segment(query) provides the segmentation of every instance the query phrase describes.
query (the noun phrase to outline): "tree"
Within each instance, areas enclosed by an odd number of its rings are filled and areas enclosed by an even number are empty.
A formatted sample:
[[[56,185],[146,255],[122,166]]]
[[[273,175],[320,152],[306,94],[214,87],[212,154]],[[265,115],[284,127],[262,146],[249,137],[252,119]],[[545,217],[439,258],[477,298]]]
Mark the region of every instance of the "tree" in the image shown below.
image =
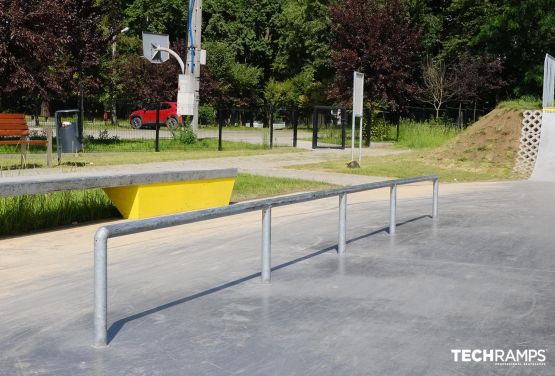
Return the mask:
[[[203,45],[207,50],[207,65],[205,69],[210,79],[215,80],[217,84],[211,86],[215,89],[212,95],[217,99],[218,104],[237,105],[235,106],[253,105],[256,99],[257,89],[262,73],[261,69],[247,64],[241,64],[236,61],[236,55],[234,50],[224,42],[207,42]]]
[[[284,3],[281,13],[277,16],[276,23],[278,34],[276,43],[278,49],[272,65],[272,69],[275,76],[281,78],[288,78],[310,68],[316,79],[321,80],[331,74],[331,45],[332,39],[329,31],[331,24],[327,3],[316,0],[289,0]]]
[[[422,79],[423,83],[419,90],[418,98],[423,102],[431,104],[434,108],[436,113],[435,115],[436,121],[439,117],[439,112],[441,108],[446,102],[459,95],[459,85],[456,74],[451,71],[448,71],[444,62],[439,59],[433,59],[427,58],[426,62],[423,68],[423,72]]]
[[[133,0],[125,10],[125,19],[132,32],[136,35],[140,35],[142,31],[145,31],[169,34],[172,41],[179,39],[184,39],[186,36],[186,25],[188,6],[188,2],[181,0],[159,0],[155,1],[145,0]]]
[[[382,102],[395,109],[404,104],[408,98],[416,89],[414,74],[418,61],[420,30],[410,21],[405,3],[400,0],[392,0],[384,2],[379,0],[345,0],[331,6],[332,29],[335,37],[333,48],[332,57],[336,72],[334,84],[329,96],[346,101],[352,96],[352,80],[353,70],[365,73],[365,94],[368,99],[375,102]]]
[[[14,0],[0,2],[0,79],[2,83],[2,100],[11,106],[37,113],[40,104],[53,96],[63,93],[64,81],[67,77],[67,73],[64,54],[64,47],[70,38],[63,23],[58,27],[52,27],[52,20],[57,18],[63,11],[62,3],[56,0]],[[22,102],[27,102],[27,108],[21,108]],[[21,98],[17,102],[14,98]]]
[[[175,101],[177,97],[177,87],[178,75],[182,72],[176,60],[172,58],[162,64],[152,64],[138,53],[142,47],[137,46],[135,54],[130,54],[120,61],[118,74],[121,78],[123,92],[127,93],[126,100],[140,106],[161,101]],[[170,47],[181,56],[186,53],[185,45],[182,40],[178,40]]]
[[[506,82],[509,96],[530,94],[537,95],[541,92],[542,68],[544,54],[555,49],[555,18],[551,10],[554,5],[553,0],[455,0],[446,2],[437,2],[444,4],[438,12],[443,20],[443,30],[440,34],[441,48],[437,53],[442,59],[450,64],[455,64],[466,55],[493,62],[498,61],[503,68],[500,74],[502,81]],[[411,0],[418,2],[425,2],[431,0]]]

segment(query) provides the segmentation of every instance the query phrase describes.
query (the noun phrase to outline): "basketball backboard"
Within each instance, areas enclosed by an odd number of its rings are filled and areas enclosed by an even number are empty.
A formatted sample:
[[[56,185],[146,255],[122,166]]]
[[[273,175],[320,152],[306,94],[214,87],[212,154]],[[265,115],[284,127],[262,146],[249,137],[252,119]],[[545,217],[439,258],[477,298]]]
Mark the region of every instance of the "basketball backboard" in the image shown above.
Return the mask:
[[[155,51],[159,47],[169,48],[169,36],[166,34],[161,34],[142,32],[143,50],[143,56],[152,63],[162,63],[168,60],[170,56],[168,52],[160,51]]]

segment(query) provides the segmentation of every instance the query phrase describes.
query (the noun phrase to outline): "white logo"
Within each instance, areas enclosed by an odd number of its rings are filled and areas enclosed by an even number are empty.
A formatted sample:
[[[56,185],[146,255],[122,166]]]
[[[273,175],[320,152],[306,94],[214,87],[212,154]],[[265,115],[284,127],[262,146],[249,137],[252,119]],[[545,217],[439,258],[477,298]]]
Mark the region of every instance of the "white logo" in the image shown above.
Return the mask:
[[[540,349],[508,350],[498,349],[451,349],[454,362],[474,362],[493,363],[499,366],[542,366],[546,364],[546,349]]]

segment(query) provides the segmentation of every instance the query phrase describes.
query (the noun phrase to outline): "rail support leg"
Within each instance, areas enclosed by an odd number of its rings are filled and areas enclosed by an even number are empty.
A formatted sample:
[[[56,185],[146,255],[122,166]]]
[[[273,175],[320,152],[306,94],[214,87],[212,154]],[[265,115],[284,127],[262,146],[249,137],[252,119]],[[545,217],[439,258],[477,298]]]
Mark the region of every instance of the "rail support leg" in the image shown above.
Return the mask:
[[[432,216],[433,220],[438,218],[438,207],[439,187],[439,180],[437,179],[433,181],[433,199]]]
[[[107,344],[107,230],[104,228],[100,228],[95,236],[94,253],[94,337],[94,347],[105,347]]]
[[[348,194],[344,193],[339,195],[339,217],[338,240],[338,255],[345,255],[346,245],[346,228],[347,206],[347,195]]]
[[[390,208],[389,229],[389,233],[390,235],[394,235],[396,231],[396,212],[397,190],[397,185],[393,185],[390,189]]]
[[[267,207],[262,210],[262,239],[261,276],[262,282],[269,283],[271,278],[271,207]]]

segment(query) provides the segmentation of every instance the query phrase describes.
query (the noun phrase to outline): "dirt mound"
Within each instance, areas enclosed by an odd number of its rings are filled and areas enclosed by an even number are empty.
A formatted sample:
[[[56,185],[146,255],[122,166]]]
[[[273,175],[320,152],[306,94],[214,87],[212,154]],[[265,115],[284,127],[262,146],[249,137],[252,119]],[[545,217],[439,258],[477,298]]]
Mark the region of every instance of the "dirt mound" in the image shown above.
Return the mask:
[[[522,118],[521,111],[509,109],[495,109],[480,119],[451,141],[432,152],[433,157],[440,161],[466,162],[479,166],[512,169],[518,152]]]

